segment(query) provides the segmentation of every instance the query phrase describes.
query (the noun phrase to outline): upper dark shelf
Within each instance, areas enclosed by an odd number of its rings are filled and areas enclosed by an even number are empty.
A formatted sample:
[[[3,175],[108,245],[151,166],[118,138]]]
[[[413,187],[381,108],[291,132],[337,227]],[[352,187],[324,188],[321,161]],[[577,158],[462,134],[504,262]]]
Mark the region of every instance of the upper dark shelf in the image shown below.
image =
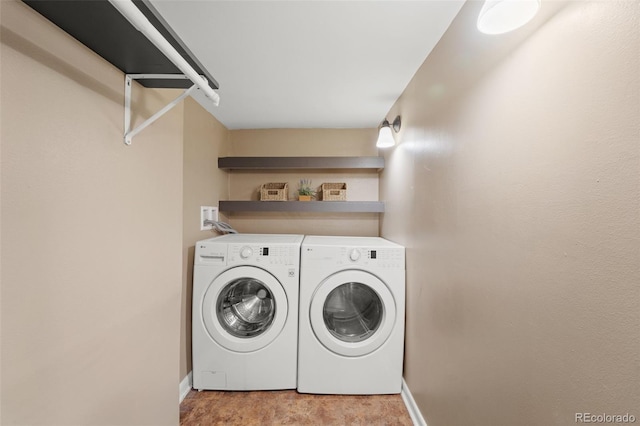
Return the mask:
[[[22,0],[28,5],[126,74],[182,74],[182,72],[140,32],[135,29],[107,0]],[[134,0],[135,4],[152,24],[198,73],[205,76],[213,89],[218,89],[219,85],[194,56],[151,4],[146,0]],[[188,79],[142,79],[137,81],[145,87],[160,88],[189,88],[193,83]]]
[[[384,157],[220,157],[218,160],[218,168],[223,169],[237,169],[235,170],[250,169],[256,170],[265,169],[375,169],[379,170],[384,168]]]

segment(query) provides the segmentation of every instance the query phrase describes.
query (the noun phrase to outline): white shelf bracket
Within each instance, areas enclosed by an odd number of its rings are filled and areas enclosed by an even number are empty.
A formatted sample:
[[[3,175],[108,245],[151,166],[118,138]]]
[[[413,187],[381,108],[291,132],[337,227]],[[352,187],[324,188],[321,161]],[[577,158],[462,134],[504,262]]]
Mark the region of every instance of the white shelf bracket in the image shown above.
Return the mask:
[[[130,145],[132,137],[157,119],[194,91],[197,87],[216,107],[219,103],[220,97],[208,84],[206,79],[198,73],[162,35],[131,0],[108,0],[111,5],[131,23],[133,27],[139,31],[184,74],[171,77],[164,76],[159,78],[185,78],[190,80],[195,84],[175,100],[132,131],[128,131],[131,124],[131,80],[137,78],[153,78],[153,75],[137,74],[127,75],[125,81],[125,115],[124,138],[125,144]]]
[[[198,87],[194,84],[166,106],[150,117],[133,130],[131,130],[131,101],[132,81],[136,79],[189,79],[185,75],[164,74],[127,74],[125,77],[125,94],[124,117],[124,143],[131,146],[132,138],[178,104],[185,98],[193,93]]]

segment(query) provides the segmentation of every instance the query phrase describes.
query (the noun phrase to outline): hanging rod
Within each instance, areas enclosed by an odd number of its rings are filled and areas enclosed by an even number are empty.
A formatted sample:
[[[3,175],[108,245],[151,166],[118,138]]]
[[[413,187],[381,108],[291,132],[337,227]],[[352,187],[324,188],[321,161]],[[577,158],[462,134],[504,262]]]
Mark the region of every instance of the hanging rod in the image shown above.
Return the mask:
[[[219,96],[208,84],[188,63],[178,52],[160,33],[134,4],[131,0],[108,0],[134,27],[144,35],[181,71],[217,106],[220,100]]]

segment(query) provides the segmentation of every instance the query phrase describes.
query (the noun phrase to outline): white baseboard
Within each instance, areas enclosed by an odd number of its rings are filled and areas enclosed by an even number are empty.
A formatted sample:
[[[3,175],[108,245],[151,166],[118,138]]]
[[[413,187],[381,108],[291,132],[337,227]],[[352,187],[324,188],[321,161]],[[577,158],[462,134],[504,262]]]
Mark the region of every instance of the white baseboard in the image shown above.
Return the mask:
[[[412,421],[415,426],[428,426],[418,407],[403,377],[402,384],[401,396],[406,406]]]
[[[184,378],[180,384],[179,387],[179,402],[181,403],[187,395],[192,388],[192,372],[189,372]]]

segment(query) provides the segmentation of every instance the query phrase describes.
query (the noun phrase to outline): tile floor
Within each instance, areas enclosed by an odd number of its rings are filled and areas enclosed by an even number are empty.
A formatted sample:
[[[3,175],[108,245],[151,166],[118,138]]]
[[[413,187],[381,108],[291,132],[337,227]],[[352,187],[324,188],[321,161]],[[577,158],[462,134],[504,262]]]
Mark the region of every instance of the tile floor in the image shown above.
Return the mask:
[[[306,425],[333,426],[360,425],[364,426],[401,425],[411,426],[412,422],[400,395],[319,395],[299,394],[295,390],[277,391],[231,392],[213,391],[205,391],[199,392],[191,390],[180,406],[180,426],[239,425],[245,426],[256,425],[292,425],[301,426]]]

